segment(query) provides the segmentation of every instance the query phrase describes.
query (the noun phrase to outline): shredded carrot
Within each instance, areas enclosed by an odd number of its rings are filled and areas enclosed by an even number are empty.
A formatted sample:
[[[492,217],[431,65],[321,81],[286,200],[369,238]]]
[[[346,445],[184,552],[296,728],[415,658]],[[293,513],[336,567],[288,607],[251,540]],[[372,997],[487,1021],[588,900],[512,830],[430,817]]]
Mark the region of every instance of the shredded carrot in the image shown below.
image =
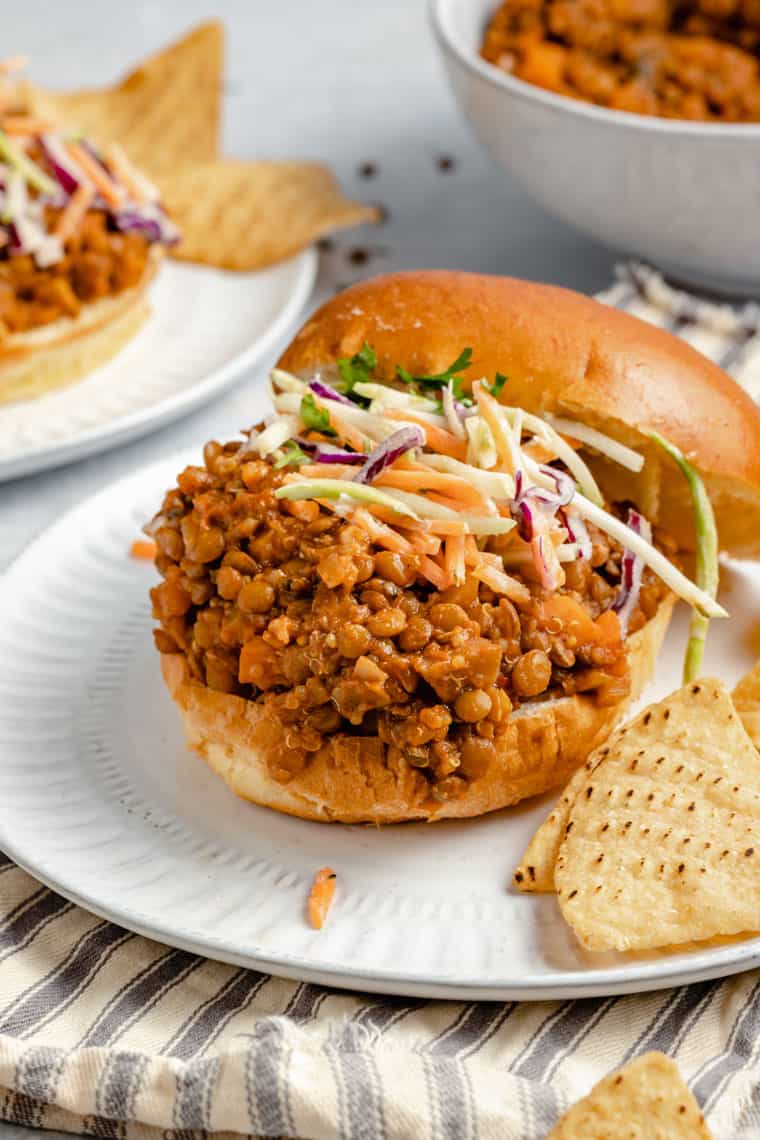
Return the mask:
[[[444,565],[447,576],[454,585],[461,585],[465,579],[465,535],[447,537],[445,544],[445,552]]]
[[[424,470],[424,472],[395,470],[391,467],[382,472],[380,476],[374,480],[375,484],[418,493],[423,490],[437,490],[443,492],[456,501],[478,510],[488,509],[488,505],[481,494],[463,478],[446,473]]]
[[[108,203],[115,207],[121,206],[123,199],[123,194],[120,188],[110,177],[101,165],[78,143],[72,142],[67,144],[68,152]]]
[[[479,410],[492,433],[502,465],[510,474],[514,474],[515,468],[515,454],[514,443],[505,426],[501,416],[498,402],[488,393],[483,390],[482,386],[476,385],[475,392]]]
[[[530,601],[530,592],[525,585],[490,563],[482,559],[473,568],[473,576],[486,585],[496,593],[504,595],[513,601],[521,602],[524,604]]]
[[[474,536],[466,536],[467,529],[466,524],[457,520],[430,520],[430,528],[431,533],[445,537],[461,535],[472,538],[474,542]]]
[[[434,556],[439,554],[441,547],[441,539],[432,535],[412,532],[409,540],[415,551],[420,554]]]
[[[59,217],[54,232],[55,236],[59,238],[62,243],[66,241],[75,233],[88,210],[95,195],[94,187],[90,184],[83,182],[76,188]]]
[[[307,907],[309,922],[313,928],[319,929],[323,927],[333,900],[336,886],[337,877],[332,868],[326,866],[317,871],[308,897]]]
[[[303,464],[298,469],[297,479],[320,479],[330,478],[351,479],[356,473],[357,467],[349,464],[328,464]]]
[[[447,508],[453,511],[461,512],[467,509],[467,505],[457,500],[433,491],[428,491],[425,496],[429,500]],[[494,510],[488,510],[485,504],[481,504],[481,510],[488,515],[498,513]]]
[[[481,553],[478,548],[475,536],[471,534],[464,535],[464,548],[465,564],[472,565],[479,561]]]
[[[447,576],[443,568],[430,557],[423,555],[420,560],[420,572],[439,590],[445,589],[449,583]]]
[[[464,461],[467,454],[467,445],[465,441],[460,440],[451,432],[430,423],[422,417],[401,409],[385,409],[384,418],[414,423],[422,427],[426,434],[427,442],[431,449],[441,454]]]
[[[375,543],[397,553],[408,554],[413,553],[413,546],[409,541],[390,527],[380,522],[363,508],[359,508],[351,514],[351,522],[363,529]]]
[[[2,128],[8,135],[25,135],[40,134],[51,130],[54,126],[51,122],[41,120],[35,117],[21,114],[13,114],[3,117]]]
[[[135,559],[152,561],[157,556],[157,546],[154,540],[146,539],[137,539],[132,544],[130,548],[130,556]]]

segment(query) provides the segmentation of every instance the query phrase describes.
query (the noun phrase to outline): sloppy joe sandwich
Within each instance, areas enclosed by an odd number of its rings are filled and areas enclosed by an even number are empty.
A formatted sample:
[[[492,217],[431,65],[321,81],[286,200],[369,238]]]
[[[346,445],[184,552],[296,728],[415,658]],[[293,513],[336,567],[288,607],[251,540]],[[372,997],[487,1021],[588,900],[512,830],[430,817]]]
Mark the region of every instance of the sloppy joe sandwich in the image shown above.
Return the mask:
[[[21,90],[7,80],[0,94],[0,403],[38,395],[77,380],[110,358],[136,333],[148,314],[147,290],[166,247],[178,240],[178,231],[162,209],[157,190],[133,165],[118,144],[101,151],[75,130],[65,130],[28,112]]]
[[[184,469],[149,528],[163,581],[151,592],[166,685],[180,710],[190,745],[244,798],[306,819],[381,822],[475,816],[562,784],[608,734],[651,674],[677,598],[694,608],[684,673],[698,675],[708,619],[726,616],[716,599],[718,543],[733,554],[755,554],[759,544],[760,411],[722,371],[679,340],[615,310],[560,288],[452,272],[416,272],[381,277],[352,287],[318,310],[292,342],[269,379],[273,413],[241,440],[207,443],[201,464]]]

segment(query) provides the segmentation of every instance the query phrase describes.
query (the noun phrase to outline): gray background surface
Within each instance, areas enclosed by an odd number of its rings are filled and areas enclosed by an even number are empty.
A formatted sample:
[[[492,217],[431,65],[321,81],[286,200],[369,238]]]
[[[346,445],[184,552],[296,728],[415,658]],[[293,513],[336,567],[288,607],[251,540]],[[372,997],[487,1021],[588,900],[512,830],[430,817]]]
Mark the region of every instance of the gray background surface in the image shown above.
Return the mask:
[[[227,94],[225,104],[225,150],[231,156],[273,158],[305,157],[329,161],[349,193],[385,205],[390,217],[383,226],[339,235],[331,252],[322,254],[315,304],[338,286],[374,272],[413,267],[447,267],[515,275],[567,285],[592,293],[611,280],[614,255],[544,215],[488,158],[470,134],[450,94],[428,25],[425,0],[281,0],[276,5],[262,0],[156,0],[124,6],[109,0],[71,0],[61,5],[45,0],[25,0],[4,10],[4,51],[23,52],[31,56],[33,77],[52,86],[78,86],[110,81],[134,62],[205,18],[221,16],[228,28]],[[233,434],[244,423],[251,386],[262,381],[263,366],[207,407],[135,443],[76,464],[0,486],[0,570],[40,531],[68,508],[111,481],[154,460],[215,435]],[[0,1140],[28,1137],[26,1130],[0,1125]],[[367,180],[358,171],[365,161],[376,165],[377,175]],[[439,169],[441,156],[454,159],[451,170]],[[369,252],[369,259],[357,265],[355,250]]]

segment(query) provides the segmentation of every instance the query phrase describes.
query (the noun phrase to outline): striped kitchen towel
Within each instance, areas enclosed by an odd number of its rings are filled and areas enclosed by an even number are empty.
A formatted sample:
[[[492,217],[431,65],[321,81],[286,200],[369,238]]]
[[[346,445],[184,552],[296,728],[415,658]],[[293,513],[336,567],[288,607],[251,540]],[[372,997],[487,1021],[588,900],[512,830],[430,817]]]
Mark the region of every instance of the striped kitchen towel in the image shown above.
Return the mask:
[[[211,962],[149,941],[93,916],[40,885],[0,854],[0,1119],[18,1124],[128,1140],[195,1140],[211,1133],[311,1140],[542,1140],[567,1106],[607,1072],[642,1052],[658,1048],[674,1057],[703,1108],[716,1140],[756,1140],[760,1135],[760,971],[646,995],[547,1003],[460,1003],[374,997],[291,982]],[[760,395],[760,310],[753,304],[734,309],[674,291],[646,266],[628,265],[602,299],[679,333],[730,369],[753,394]]]

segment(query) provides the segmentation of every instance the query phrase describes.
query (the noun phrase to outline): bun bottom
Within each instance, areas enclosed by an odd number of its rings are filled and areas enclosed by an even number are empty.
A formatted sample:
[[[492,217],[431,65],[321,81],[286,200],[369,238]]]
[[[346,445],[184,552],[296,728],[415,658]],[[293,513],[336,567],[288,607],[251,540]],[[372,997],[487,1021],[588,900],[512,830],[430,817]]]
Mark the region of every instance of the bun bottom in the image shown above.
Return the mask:
[[[147,292],[161,257],[157,254],[150,257],[142,280],[136,287],[85,305],[76,318],[64,318],[25,333],[11,334],[0,347],[0,404],[38,397],[76,382],[113,358],[140,329],[150,314]]]
[[[431,800],[429,783],[419,771],[402,759],[388,758],[385,745],[376,737],[360,738],[335,736],[296,771],[288,774],[284,758],[287,751],[284,728],[261,704],[211,690],[191,677],[183,654],[161,655],[162,671],[171,696],[180,709],[189,747],[199,753],[238,797],[300,818],[318,821],[389,823],[473,817],[508,806],[567,782],[568,777],[607,736],[653,674],[656,659],[670,621],[674,600],[668,597],[654,618],[628,640],[632,685],[630,698],[609,707],[598,707],[592,698],[581,694],[524,706],[508,720],[506,732],[497,740],[497,758],[466,782],[462,795],[442,803]],[[352,742],[353,747],[341,747],[341,739]]]

